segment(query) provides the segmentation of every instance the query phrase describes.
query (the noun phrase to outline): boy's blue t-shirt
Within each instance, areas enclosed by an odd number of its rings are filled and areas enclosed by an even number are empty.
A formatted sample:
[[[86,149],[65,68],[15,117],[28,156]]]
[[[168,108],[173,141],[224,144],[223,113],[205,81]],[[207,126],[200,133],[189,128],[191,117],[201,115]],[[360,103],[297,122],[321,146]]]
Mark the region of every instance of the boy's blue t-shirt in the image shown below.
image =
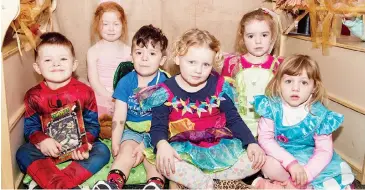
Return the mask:
[[[135,97],[134,89],[135,90],[138,86],[137,72],[134,69],[133,71],[124,76],[118,83],[116,88],[113,94],[113,98],[124,102],[128,104],[127,112],[127,116],[126,120],[129,121],[138,122],[142,121],[151,120],[152,118],[151,110],[143,111],[140,106]],[[167,78],[165,74],[159,70],[157,74],[152,81],[148,83],[148,86],[152,86],[160,83],[165,81]]]

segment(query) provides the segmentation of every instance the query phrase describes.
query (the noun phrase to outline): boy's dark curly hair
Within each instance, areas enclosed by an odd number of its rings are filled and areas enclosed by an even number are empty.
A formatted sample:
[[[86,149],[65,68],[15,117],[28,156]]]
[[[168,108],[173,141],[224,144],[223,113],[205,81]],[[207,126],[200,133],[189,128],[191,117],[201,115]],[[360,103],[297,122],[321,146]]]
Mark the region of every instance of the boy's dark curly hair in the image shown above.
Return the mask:
[[[161,29],[157,28],[150,24],[151,25],[147,25],[143,26],[137,31],[132,40],[132,51],[136,45],[140,47],[147,47],[149,43],[155,48],[156,44],[159,44],[163,55],[166,55],[166,51],[168,44],[168,40],[166,36],[164,34]]]

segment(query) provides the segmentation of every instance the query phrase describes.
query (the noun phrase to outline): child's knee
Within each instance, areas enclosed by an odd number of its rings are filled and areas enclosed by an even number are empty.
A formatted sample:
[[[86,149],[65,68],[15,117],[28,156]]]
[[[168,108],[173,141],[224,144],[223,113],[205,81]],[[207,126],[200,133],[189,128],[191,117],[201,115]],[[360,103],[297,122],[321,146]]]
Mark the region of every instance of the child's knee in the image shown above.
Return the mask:
[[[134,141],[127,141],[123,142],[120,146],[119,150],[119,154],[127,154],[132,155],[132,154],[134,150],[138,145],[138,143]]]
[[[19,147],[19,149],[17,151],[16,155],[17,159],[19,157],[28,157],[32,154],[36,154],[36,156],[44,156],[41,152],[41,151],[36,148],[35,145],[34,145],[30,143],[26,143]]]
[[[20,170],[24,173],[26,173],[27,166],[31,165],[29,164],[31,163],[26,163],[24,162],[29,162],[27,158],[29,154],[30,153],[26,151],[26,149],[21,146],[17,151],[16,154],[16,160],[19,166]]]
[[[247,151],[246,153],[244,153],[232,167],[239,170],[240,171],[242,171],[242,173],[244,176],[245,177],[250,176],[260,171],[260,169],[253,169],[253,163],[248,157]]]
[[[274,158],[270,156],[266,156],[266,160],[264,165],[263,168],[263,169],[266,168],[264,169],[268,168],[272,170],[283,169],[284,169],[280,162]]]
[[[119,160],[127,164],[128,163],[134,163],[135,161],[135,157],[133,157],[133,147],[124,145],[121,145],[117,156],[115,159],[117,161]]]
[[[95,142],[93,145],[93,149],[92,147],[93,151],[94,151],[98,154],[110,154],[110,150],[109,149],[104,143],[100,142]]]
[[[33,162],[37,160],[46,158],[41,152],[41,151],[37,149],[34,145],[30,143],[23,144],[25,145],[20,146],[16,153],[16,160],[19,166],[20,170],[24,173],[26,173],[27,167]]]
[[[274,158],[270,156],[267,156],[266,161],[262,169],[263,174],[271,179],[277,180],[280,181],[284,181],[288,179],[289,178],[289,174],[279,161]]]
[[[91,156],[94,157],[98,157],[99,163],[102,165],[104,165],[108,163],[110,159],[110,151],[109,149],[104,143],[100,142],[95,142],[93,145]]]
[[[253,163],[254,162],[250,160],[248,156],[248,153],[246,152],[244,153],[238,158],[238,163],[236,164],[242,165],[246,165],[244,166],[249,165],[252,167]]]
[[[22,160],[23,158],[27,158],[30,152],[28,149],[28,148],[27,144],[23,144],[25,145],[20,146],[17,151],[16,154],[16,159],[18,162]]]

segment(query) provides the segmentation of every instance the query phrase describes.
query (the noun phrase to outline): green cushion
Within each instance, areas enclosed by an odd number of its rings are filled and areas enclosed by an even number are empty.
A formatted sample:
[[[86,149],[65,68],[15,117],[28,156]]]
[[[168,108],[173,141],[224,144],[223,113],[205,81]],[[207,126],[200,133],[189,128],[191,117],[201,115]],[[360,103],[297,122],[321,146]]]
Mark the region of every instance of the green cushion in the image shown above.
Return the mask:
[[[121,62],[117,68],[114,74],[113,83],[113,89],[115,90],[118,83],[121,78],[126,75],[130,72],[134,70],[134,66],[132,62],[128,61],[124,62]]]
[[[144,167],[142,162],[141,164],[132,169],[130,173],[129,177],[126,183],[127,185],[138,184],[142,184],[146,183],[147,179],[145,168]],[[81,185],[83,186],[88,186],[91,188],[97,181],[106,179],[112,163],[113,162],[113,158],[111,155],[111,158],[108,164],[103,167],[100,171],[95,174],[90,178]],[[32,180],[32,178],[28,175],[27,174],[23,180],[23,184],[29,185]],[[68,161],[57,165],[58,168],[63,169],[72,162]],[[100,140],[105,144],[111,149],[111,140],[109,139],[103,139],[105,140]]]

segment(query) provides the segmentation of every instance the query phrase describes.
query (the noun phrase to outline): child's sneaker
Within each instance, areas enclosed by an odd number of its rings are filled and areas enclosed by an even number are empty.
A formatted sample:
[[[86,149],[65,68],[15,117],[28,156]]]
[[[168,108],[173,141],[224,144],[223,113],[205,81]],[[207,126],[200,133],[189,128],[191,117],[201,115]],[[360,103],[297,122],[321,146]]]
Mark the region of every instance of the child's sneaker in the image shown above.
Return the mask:
[[[282,186],[280,182],[273,182],[267,179],[266,179],[259,177],[257,178],[253,181],[251,185],[254,187],[258,189],[285,189],[285,187],[283,184]]]
[[[146,184],[143,189],[144,190],[150,189],[155,190],[161,190],[161,189],[156,183],[152,182],[151,182],[147,184]]]
[[[39,186],[38,185],[34,180],[33,180],[29,183],[28,188],[28,190],[32,190],[43,189]]]
[[[103,181],[99,181],[93,186],[92,190],[99,190],[103,189],[104,190],[104,189],[111,190],[118,189],[118,187],[116,183],[104,180]]]
[[[144,186],[143,190],[148,189],[154,189],[158,190],[163,189],[164,185],[164,180],[158,177],[152,177],[146,182],[148,183]]]

